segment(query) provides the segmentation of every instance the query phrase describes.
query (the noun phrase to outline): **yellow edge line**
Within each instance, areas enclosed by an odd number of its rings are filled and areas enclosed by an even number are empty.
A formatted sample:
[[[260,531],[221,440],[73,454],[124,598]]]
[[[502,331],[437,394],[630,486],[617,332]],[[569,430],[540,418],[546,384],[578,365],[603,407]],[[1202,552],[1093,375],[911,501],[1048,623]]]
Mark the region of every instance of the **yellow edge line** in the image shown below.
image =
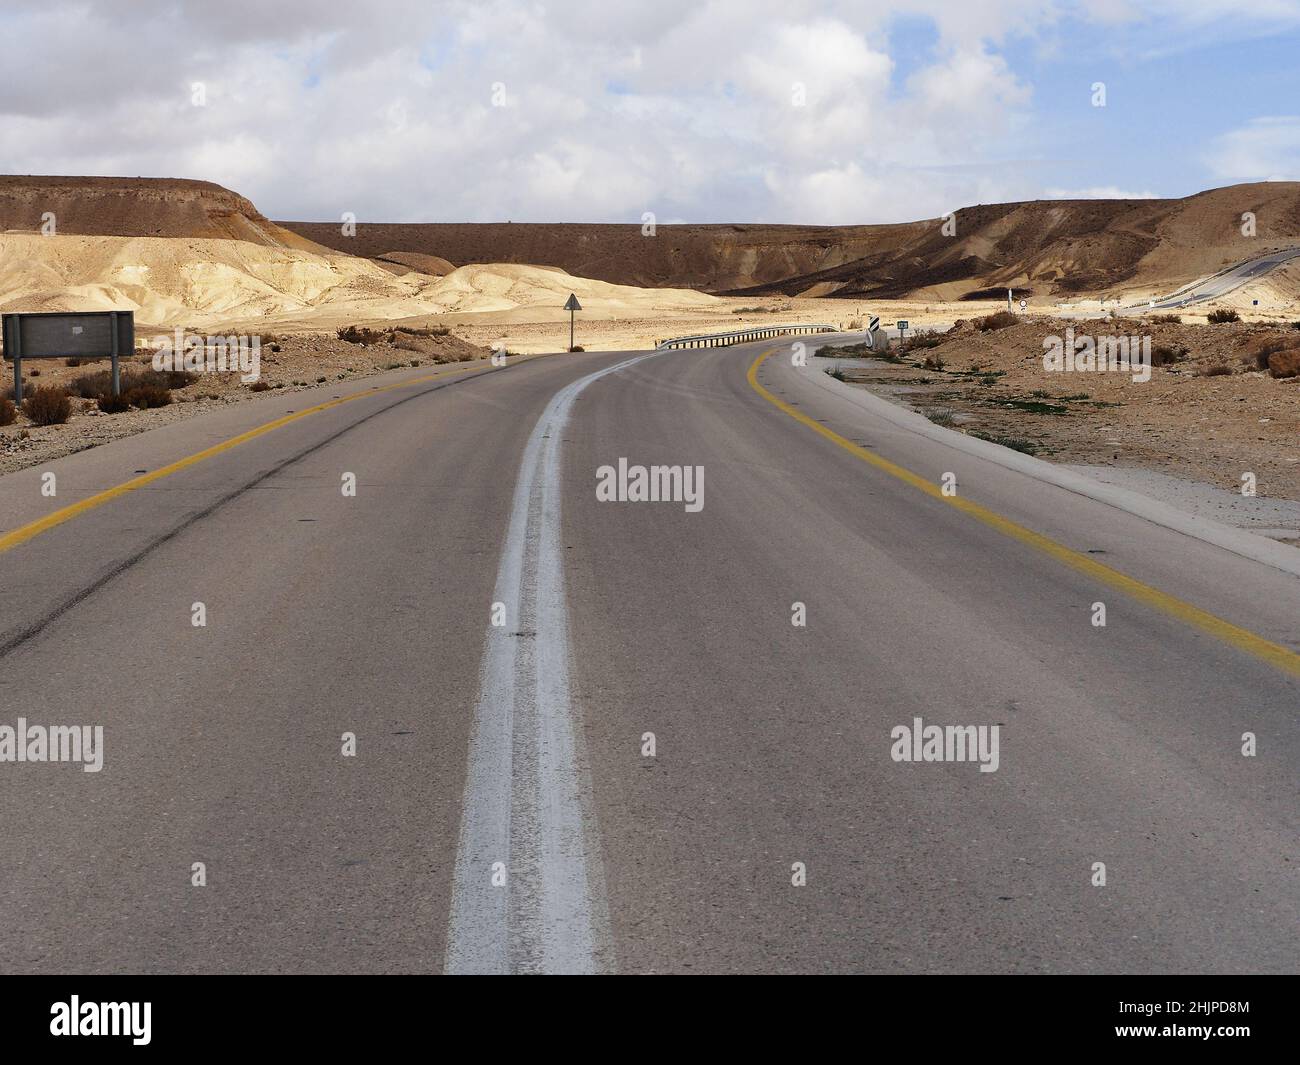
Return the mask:
[[[1001,533],[1036,549],[1082,573],[1143,603],[1225,642],[1295,676],[1300,677],[1300,654],[1248,631],[1081,554],[967,499],[945,496],[934,483],[848,440],[770,393],[757,379],[758,370],[775,349],[768,349],[752,362],[747,375],[748,382],[757,393],[784,413],[810,428],[828,440],[876,468],[961,511]]]
[[[115,499],[305,417],[366,397],[388,391],[420,384],[485,368],[478,366],[469,366],[382,386],[376,386],[354,395],[331,400],[278,418],[163,467],[132,479],[63,508],[0,536],[0,554],[5,552],[51,529]],[[521,361],[526,361],[539,356],[530,356]]]

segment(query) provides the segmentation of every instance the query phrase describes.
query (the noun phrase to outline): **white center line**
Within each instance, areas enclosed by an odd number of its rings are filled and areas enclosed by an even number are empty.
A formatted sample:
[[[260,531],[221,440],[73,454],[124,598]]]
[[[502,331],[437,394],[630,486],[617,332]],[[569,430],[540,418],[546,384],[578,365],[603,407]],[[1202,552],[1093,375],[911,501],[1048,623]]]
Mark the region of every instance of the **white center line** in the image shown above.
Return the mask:
[[[635,356],[574,381],[556,393],[539,419],[524,450],[493,596],[506,608],[506,626],[489,626],[469,756],[451,905],[445,968],[448,973],[597,972],[608,939],[598,843],[589,838],[583,809],[587,804],[570,701],[570,654],[561,533],[561,434],[577,396],[591,383],[660,353]]]

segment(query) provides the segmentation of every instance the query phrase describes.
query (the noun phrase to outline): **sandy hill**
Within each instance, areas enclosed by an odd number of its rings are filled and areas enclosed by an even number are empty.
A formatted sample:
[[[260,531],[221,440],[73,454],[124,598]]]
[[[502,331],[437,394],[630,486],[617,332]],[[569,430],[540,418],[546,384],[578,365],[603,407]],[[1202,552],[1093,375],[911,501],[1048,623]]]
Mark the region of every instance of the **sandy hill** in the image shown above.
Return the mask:
[[[242,240],[258,245],[320,251],[325,250],[299,235],[268,221],[248,199],[212,182],[183,179],[0,175],[0,232],[40,232],[44,213],[53,212],[58,235],[126,236],[131,237],[186,237]]]
[[[622,284],[695,288],[714,293],[953,299],[978,297],[1009,286],[1031,290],[1036,297],[1060,297],[1125,289],[1166,291],[1270,248],[1300,243],[1300,183],[1280,182],[1231,186],[1176,200],[1052,200],[968,207],[957,211],[955,236],[942,233],[943,219],[875,226],[661,225],[655,237],[643,237],[638,225],[554,224],[360,224],[354,237],[343,238],[334,224],[285,222],[279,224],[319,243],[370,256],[401,250],[444,257],[456,262],[527,262],[559,266],[575,274]],[[1241,234],[1243,212],[1255,213],[1258,236],[1251,240]]]
[[[412,270],[397,277],[366,258],[257,244],[239,239],[60,235],[52,237],[13,232],[0,234],[0,311],[133,309],[139,326],[181,326],[203,329],[240,324],[250,330],[308,328],[331,329],[350,322],[452,313],[506,312],[542,307],[558,316],[571,290],[591,312],[609,314],[698,309],[718,303],[715,297],[691,291],[635,289],[573,276],[555,268],[502,264],[472,265],[435,277]]]

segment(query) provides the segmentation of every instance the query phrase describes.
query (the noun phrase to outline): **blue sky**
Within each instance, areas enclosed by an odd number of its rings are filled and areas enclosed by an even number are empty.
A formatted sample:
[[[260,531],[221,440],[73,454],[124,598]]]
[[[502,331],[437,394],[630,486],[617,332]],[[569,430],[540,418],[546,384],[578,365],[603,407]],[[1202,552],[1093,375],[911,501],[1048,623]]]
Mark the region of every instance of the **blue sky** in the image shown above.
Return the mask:
[[[874,222],[931,217],[967,204],[1071,195],[1182,195],[1237,181],[1300,178],[1300,0],[1020,0],[660,0],[655,5],[604,0],[387,0],[364,6],[337,0],[228,0],[220,5],[177,4],[168,0],[99,0],[93,6],[56,0],[7,0],[0,28],[16,46],[0,73],[0,130],[8,172],[182,176],[216,181],[248,196],[271,217],[405,221],[638,221],[648,212],[661,222]],[[1106,107],[1091,106],[1093,83],[1106,83]]]

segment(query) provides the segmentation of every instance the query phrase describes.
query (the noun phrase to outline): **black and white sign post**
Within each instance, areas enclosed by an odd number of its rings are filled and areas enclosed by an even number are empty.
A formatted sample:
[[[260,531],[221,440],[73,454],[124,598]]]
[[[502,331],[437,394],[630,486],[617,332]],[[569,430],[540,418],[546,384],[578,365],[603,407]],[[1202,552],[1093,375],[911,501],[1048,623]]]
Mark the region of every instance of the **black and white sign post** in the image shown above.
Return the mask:
[[[563,309],[570,311],[571,321],[571,330],[569,350],[572,351],[574,347],[574,312],[582,309],[575,293],[571,293]]]

